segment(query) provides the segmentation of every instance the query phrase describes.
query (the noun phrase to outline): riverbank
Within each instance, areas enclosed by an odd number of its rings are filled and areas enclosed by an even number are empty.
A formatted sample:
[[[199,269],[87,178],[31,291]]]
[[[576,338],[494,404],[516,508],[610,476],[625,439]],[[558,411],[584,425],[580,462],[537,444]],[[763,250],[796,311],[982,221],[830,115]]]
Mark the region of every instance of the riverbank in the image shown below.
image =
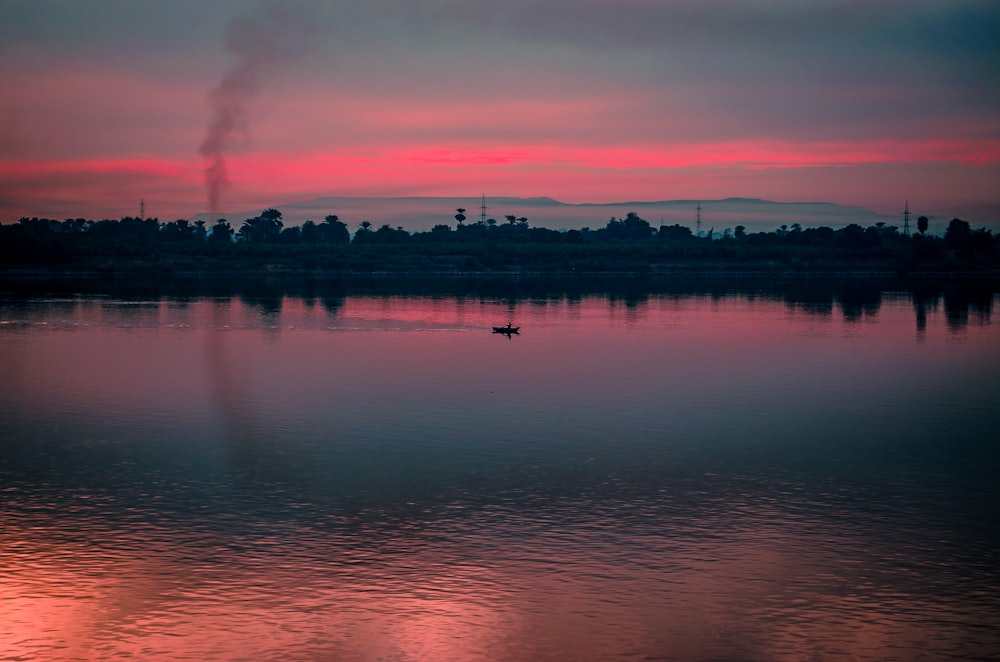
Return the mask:
[[[485,272],[481,271],[421,272],[353,272],[324,270],[300,271],[262,269],[244,272],[181,272],[153,274],[136,272],[20,269],[0,273],[0,295],[14,298],[91,295],[143,299],[167,297],[195,298],[235,296],[257,300],[276,300],[287,296],[322,300],[360,294],[376,296],[452,296],[486,298],[574,299],[593,294],[635,300],[650,296],[704,295],[714,297],[734,295],[775,296],[806,305],[837,299],[871,300],[884,292],[905,292],[924,297],[947,293],[955,297],[987,301],[1000,292],[1000,274],[993,272],[918,272],[902,275],[884,270],[802,271],[727,271],[693,270],[665,272]]]
[[[224,254],[192,255],[155,254],[144,256],[80,256],[73,259],[0,264],[0,278],[13,279],[63,277],[118,277],[205,278],[254,274],[277,276],[332,278],[368,276],[393,277],[429,276],[518,278],[542,275],[568,277],[637,277],[778,275],[859,277],[877,275],[1000,277],[1000,267],[991,261],[962,259],[953,256],[932,260],[920,260],[902,256],[876,257],[804,256],[793,253],[760,258],[742,256],[661,258],[624,254],[577,256],[535,254],[528,259],[504,260],[485,260],[482,254],[337,253],[333,254],[257,254],[232,252]]]

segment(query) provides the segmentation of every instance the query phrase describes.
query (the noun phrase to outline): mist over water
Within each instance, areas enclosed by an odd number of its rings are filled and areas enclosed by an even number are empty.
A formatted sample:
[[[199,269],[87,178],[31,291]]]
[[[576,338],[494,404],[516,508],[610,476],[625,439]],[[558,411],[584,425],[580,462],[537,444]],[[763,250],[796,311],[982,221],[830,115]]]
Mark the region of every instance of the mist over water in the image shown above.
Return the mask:
[[[0,595],[0,650],[11,659],[467,659],[962,659],[990,657],[1000,646],[996,465],[1000,355],[992,290],[785,289],[682,287],[660,291],[482,287],[391,292],[377,287],[251,288],[232,293],[118,293],[0,297]],[[509,339],[489,329],[511,319],[522,333]]]

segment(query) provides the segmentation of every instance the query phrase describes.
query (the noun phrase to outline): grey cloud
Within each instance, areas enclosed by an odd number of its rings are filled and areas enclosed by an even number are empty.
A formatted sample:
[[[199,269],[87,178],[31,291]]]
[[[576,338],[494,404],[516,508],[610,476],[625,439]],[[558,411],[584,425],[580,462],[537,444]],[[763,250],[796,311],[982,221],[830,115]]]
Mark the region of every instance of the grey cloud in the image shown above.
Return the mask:
[[[666,2],[659,0],[515,0],[493,2],[462,0],[368,0],[360,10],[356,4],[334,27],[329,44],[361,72],[383,67],[382,71],[405,70],[407,76],[431,79],[450,74],[458,85],[472,84],[507,66],[525,67],[525,74],[548,67],[571,75],[576,73],[613,88],[616,81],[662,86],[718,81],[751,82],[796,93],[796,88],[849,87],[864,85],[902,86],[926,90],[927,101],[939,96],[960,97],[967,103],[992,108],[1000,103],[1000,2],[978,0],[893,2],[874,0],[868,2],[775,0],[768,1]],[[338,15],[348,3],[328,6],[330,15]]]
[[[887,124],[900,135],[917,135],[932,118],[948,116],[959,131],[989,131],[989,118],[1000,110],[1000,4],[994,0],[813,0],[718,0],[711,2],[650,0],[341,0],[334,2],[296,0],[291,6],[309,11],[316,52],[286,70],[286,87],[384,98],[391,103],[403,98],[505,99],[640,94],[670,110],[698,113],[713,120],[701,126],[658,129],[664,138],[686,131],[743,136],[803,135],[868,136]],[[222,76],[232,63],[226,50],[225,26],[231,17],[259,10],[258,0],[179,0],[165,5],[128,0],[82,3],[75,0],[8,0],[0,3],[0,37],[51,51],[104,52],[127,67],[131,57],[185,60],[188,70]],[[282,49],[302,47],[295,39],[281,39],[278,60]],[[258,47],[274,37],[264,29]]]
[[[887,76],[929,77],[996,95],[1000,54],[1000,4],[993,0],[867,0],[717,0],[710,2],[651,0],[343,0],[296,0],[280,4],[312,12],[330,58],[343,57],[363,71],[381,67],[409,69],[459,60],[470,70],[488,70],[503,61],[553,63],[636,78],[754,75],[773,79],[782,75],[817,78],[880,80]],[[127,66],[131,58],[147,65],[158,60],[178,60],[216,67],[223,53],[224,28],[232,16],[257,11],[258,0],[175,0],[167,4],[116,0],[88,3],[73,0],[6,0],[0,4],[0,53],[27,44],[41,52],[105,56]]]

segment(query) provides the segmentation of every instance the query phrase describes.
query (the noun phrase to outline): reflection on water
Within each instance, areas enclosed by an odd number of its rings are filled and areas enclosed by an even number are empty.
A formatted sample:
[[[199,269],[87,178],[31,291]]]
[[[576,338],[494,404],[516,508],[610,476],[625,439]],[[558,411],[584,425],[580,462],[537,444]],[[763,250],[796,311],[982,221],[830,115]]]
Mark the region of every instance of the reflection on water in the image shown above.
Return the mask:
[[[895,659],[986,658],[1000,650],[1000,544],[995,515],[1000,342],[989,318],[996,293],[957,288],[846,290],[806,283],[774,289],[744,283],[740,288],[683,286],[598,292],[539,284],[520,293],[485,283],[467,291],[400,292],[309,287],[231,295],[125,293],[6,297],[0,307],[0,659],[596,659]],[[489,329],[510,319],[523,330],[510,341]]]

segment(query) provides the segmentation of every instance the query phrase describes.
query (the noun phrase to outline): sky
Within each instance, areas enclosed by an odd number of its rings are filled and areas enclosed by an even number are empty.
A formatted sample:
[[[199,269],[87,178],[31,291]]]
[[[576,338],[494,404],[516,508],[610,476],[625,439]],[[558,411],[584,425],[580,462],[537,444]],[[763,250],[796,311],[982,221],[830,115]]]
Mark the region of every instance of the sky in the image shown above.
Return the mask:
[[[572,203],[741,197],[860,205],[884,214],[900,213],[907,200],[913,213],[962,218],[981,225],[1000,221],[1000,4],[995,0],[703,0],[371,0],[359,1],[153,0],[0,0],[0,222],[12,223],[22,216],[115,218],[140,212],[165,220],[280,205],[322,196],[546,196]]]

